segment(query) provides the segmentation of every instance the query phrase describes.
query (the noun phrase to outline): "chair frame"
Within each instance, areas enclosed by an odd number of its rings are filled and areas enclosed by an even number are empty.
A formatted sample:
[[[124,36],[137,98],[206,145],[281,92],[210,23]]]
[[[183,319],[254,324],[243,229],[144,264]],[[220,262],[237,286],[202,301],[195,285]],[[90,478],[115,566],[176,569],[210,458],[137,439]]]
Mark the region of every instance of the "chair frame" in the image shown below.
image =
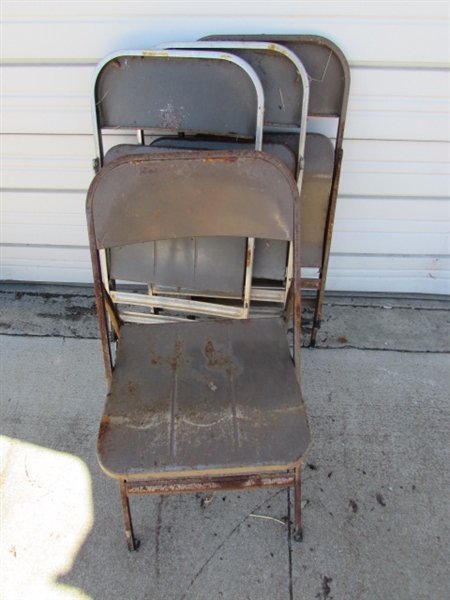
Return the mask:
[[[104,285],[105,278],[102,270],[105,266],[102,256],[103,250],[102,237],[96,230],[94,207],[98,186],[118,167],[132,165],[134,169],[138,163],[155,165],[159,161],[199,160],[217,164],[229,161],[248,161],[249,165],[256,160],[262,165],[265,161],[270,168],[276,168],[281,177],[285,178],[290,190],[293,215],[292,221],[293,267],[292,272],[291,297],[293,306],[294,332],[293,357],[297,381],[300,385],[301,313],[301,279],[299,197],[296,182],[290,173],[279,161],[264,153],[256,152],[202,152],[197,153],[148,155],[118,158],[104,167],[93,180],[88,193],[86,206],[95,291],[107,381],[111,382],[114,366],[114,360],[111,349],[108,321],[111,318],[120,341],[121,317],[116,309],[114,301]],[[301,520],[301,468],[307,451],[288,470],[274,467],[251,472],[183,477],[178,474],[142,480],[138,477],[129,479],[119,478],[119,486],[128,547],[130,551],[137,550],[139,543],[134,533],[131,515],[129,498],[135,495],[176,493],[253,488],[258,487],[294,487],[294,524],[293,539],[300,542],[303,538]],[[103,433],[101,426],[99,436]]]

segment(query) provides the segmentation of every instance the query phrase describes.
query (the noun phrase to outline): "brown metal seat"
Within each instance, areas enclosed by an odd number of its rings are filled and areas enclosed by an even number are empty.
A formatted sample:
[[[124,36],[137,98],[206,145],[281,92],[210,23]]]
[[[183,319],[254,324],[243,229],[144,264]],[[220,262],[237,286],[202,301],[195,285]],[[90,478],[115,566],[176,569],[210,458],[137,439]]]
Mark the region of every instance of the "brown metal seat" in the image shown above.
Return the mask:
[[[102,468],[110,475],[131,481],[154,480],[163,477],[195,477],[205,470],[211,475],[221,475],[273,471],[274,467],[285,470],[294,468],[308,448],[307,424],[303,404],[299,402],[299,387],[292,364],[283,321],[274,317],[250,320],[192,321],[149,325],[139,324],[124,324],[121,329],[118,352],[104,411],[98,446]],[[208,465],[203,467],[207,457]]]
[[[88,192],[87,213],[96,296],[108,384],[108,392],[98,438],[98,458],[103,471],[119,481],[129,550],[138,548],[131,519],[129,497],[133,495],[269,486],[293,486],[295,491],[294,539],[301,541],[301,466],[310,445],[309,429],[300,387],[300,244],[299,199],[295,179],[282,163],[265,153],[252,151],[232,151],[133,155],[117,158],[99,171]],[[195,238],[232,236],[247,239],[242,255],[231,265],[227,257],[217,261],[216,270],[235,268],[242,276],[240,299],[220,301],[220,293],[199,302],[190,297],[150,295],[147,287],[122,290],[111,274],[111,249],[151,244],[159,240]],[[285,307],[290,302],[294,308],[294,346],[292,359],[286,337],[286,322],[278,315],[250,317],[254,239],[274,240],[289,243],[289,265],[285,278]],[[212,273],[208,264],[204,273]]]

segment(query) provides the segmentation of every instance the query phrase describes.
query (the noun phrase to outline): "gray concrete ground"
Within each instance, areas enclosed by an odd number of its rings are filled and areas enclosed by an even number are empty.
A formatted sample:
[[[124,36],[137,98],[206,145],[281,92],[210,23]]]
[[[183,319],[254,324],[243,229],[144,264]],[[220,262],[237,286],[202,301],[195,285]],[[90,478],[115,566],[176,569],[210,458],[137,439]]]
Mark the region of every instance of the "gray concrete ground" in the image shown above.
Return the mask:
[[[95,458],[95,442],[105,391],[101,350],[97,334],[93,298],[89,289],[4,285],[0,290],[1,390],[1,599],[6,600],[91,598],[95,600],[134,599],[248,599],[263,600],[443,599],[450,597],[449,417],[450,413],[450,314],[447,300],[334,296],[327,300],[317,348],[302,351],[303,389],[311,425],[313,445],[303,470],[304,543],[291,541],[291,497],[288,490],[266,490],[132,499],[136,533],[141,540],[140,551],[131,555],[126,549],[117,484],[101,473]]]

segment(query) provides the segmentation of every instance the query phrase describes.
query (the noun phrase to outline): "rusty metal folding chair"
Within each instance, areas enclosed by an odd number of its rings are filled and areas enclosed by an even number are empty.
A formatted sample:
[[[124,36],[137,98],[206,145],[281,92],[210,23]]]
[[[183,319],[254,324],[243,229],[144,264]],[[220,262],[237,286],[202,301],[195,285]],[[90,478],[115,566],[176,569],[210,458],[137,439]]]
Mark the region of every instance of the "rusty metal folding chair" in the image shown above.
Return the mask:
[[[327,121],[326,134],[308,133],[306,137],[304,178],[301,193],[302,217],[302,266],[310,272],[303,277],[303,289],[313,293],[312,304],[314,312],[310,342],[311,347],[315,345],[317,332],[320,327],[336,205],[343,153],[342,148],[350,82],[350,73],[347,61],[341,50],[332,42],[324,37],[312,35],[215,35],[202,38],[205,42],[226,41],[276,43],[284,46],[296,55],[304,65],[310,80],[309,114],[311,126],[321,128],[319,121]],[[265,133],[264,138],[267,142],[283,141],[289,143],[295,152],[297,144],[297,135],[287,133],[281,136],[277,132]],[[305,306],[311,299],[305,296],[303,300]]]
[[[119,481],[128,547],[133,551],[139,546],[133,531],[129,498],[136,494],[156,494],[270,486],[293,486],[295,510],[294,539],[301,541],[301,466],[310,445],[309,429],[300,390],[301,304],[299,197],[295,179],[280,161],[262,152],[229,151],[147,154],[119,157],[100,170],[91,184],[87,199],[87,215],[97,304],[108,385],[108,392],[98,438],[98,458],[103,471]],[[240,301],[218,301],[221,283],[229,279],[228,275],[214,278],[209,264],[197,264],[201,291],[205,285],[204,277],[211,276],[215,297],[201,302],[180,296],[171,298],[118,290],[114,284],[114,249],[152,244],[158,241],[207,238],[243,237],[247,242],[244,251],[232,265],[227,257],[215,262],[215,271],[234,269],[242,280]],[[294,359],[290,354],[286,336],[286,324],[282,316],[250,316],[254,239],[271,239],[289,242],[289,267],[285,279],[285,306],[290,300],[294,307]],[[141,283],[158,280],[159,266],[152,262],[137,266],[131,258],[120,266],[122,278],[128,268],[148,275]],[[118,342],[116,356],[108,322],[112,322]],[[176,252],[167,260],[177,261]]]

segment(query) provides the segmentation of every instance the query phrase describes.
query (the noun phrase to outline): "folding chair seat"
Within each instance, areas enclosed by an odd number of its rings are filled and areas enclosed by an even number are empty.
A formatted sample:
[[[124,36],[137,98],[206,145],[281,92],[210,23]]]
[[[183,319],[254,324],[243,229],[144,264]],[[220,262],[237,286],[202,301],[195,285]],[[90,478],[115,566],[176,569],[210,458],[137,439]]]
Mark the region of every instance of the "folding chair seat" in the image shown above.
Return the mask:
[[[313,294],[312,303],[314,311],[310,341],[310,346],[314,346],[321,322],[323,301],[324,296],[337,198],[343,153],[343,141],[350,82],[350,71],[345,57],[340,49],[332,42],[324,37],[312,35],[289,35],[270,34],[266,35],[212,35],[201,39],[206,42],[229,41],[245,43],[257,41],[282,45],[295,54],[305,67],[310,81],[309,110],[309,126],[319,131],[326,129],[320,140],[318,133],[313,136],[306,135],[305,160],[305,180],[301,192],[303,217],[302,221],[303,251],[302,266],[310,273],[303,278],[303,287],[306,293]],[[290,134],[281,137],[278,133],[265,133],[264,138],[266,142],[285,140],[295,150],[297,136]],[[333,159],[330,164],[331,143],[333,139]],[[310,170],[311,156],[316,165]],[[304,304],[309,303],[310,297],[304,297]]]
[[[278,160],[260,151],[230,151],[147,154],[119,157],[101,169],[91,184],[87,199],[87,216],[98,313],[108,385],[108,392],[98,438],[98,458],[103,471],[119,481],[127,540],[130,551],[137,548],[131,517],[129,497],[135,495],[271,486],[293,486],[295,491],[294,539],[301,540],[301,466],[310,445],[309,429],[300,387],[300,237],[298,191],[294,177]],[[236,269],[241,275],[241,297],[234,302],[220,302],[217,297],[201,302],[181,297],[169,298],[134,292],[121,292],[111,274],[110,251],[115,248],[205,236],[210,237],[243,237],[246,241],[243,253],[233,266],[225,259],[216,263],[216,271]],[[286,321],[281,317],[250,317],[254,238],[281,240],[289,243],[290,268],[285,279],[285,305],[291,301],[294,307],[294,346],[292,359],[286,337]],[[140,309],[138,320],[129,309],[129,303]],[[109,320],[116,332],[112,337]]]

